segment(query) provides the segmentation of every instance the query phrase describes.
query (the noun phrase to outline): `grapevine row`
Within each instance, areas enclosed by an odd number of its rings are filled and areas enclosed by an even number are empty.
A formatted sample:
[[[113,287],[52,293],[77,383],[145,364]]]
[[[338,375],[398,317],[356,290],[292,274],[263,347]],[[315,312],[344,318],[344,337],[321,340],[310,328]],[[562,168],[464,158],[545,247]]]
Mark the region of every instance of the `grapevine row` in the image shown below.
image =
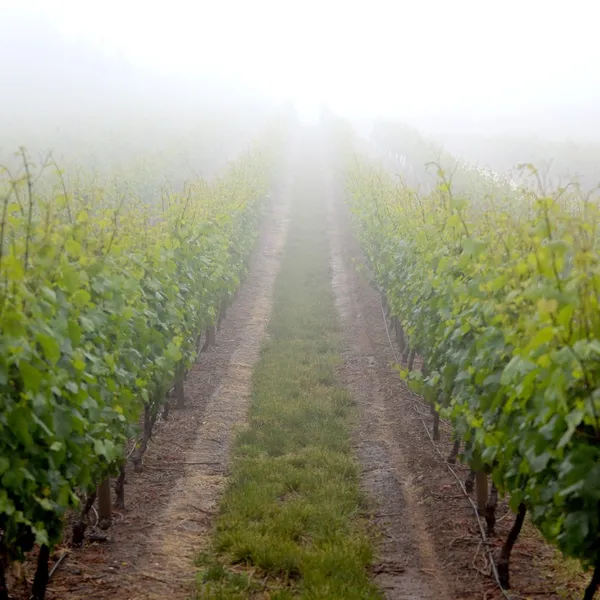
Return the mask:
[[[456,192],[443,169],[438,170],[438,186],[422,195],[363,158],[348,167],[347,186],[359,238],[406,347],[423,360],[421,369],[401,369],[401,375],[454,425],[455,439],[466,441],[463,457],[474,470],[489,472],[499,491],[509,494],[511,507],[520,514],[516,523],[521,523],[526,510],[546,539],[596,572],[584,598],[592,599],[600,576],[600,263],[599,240],[600,209],[598,200],[570,188],[532,192],[530,187],[502,195],[474,196]]]
[[[49,550],[61,538],[66,510],[77,509],[86,493],[93,494],[99,482],[123,465],[125,444],[134,435],[143,413],[143,447],[174,383],[180,391],[186,371],[195,360],[201,333],[212,326],[235,292],[243,276],[265,204],[270,168],[266,149],[258,145],[217,180],[189,182],[180,193],[164,192],[160,202],[153,204],[91,184],[70,189],[68,179],[49,161],[37,170],[23,150],[19,173],[3,168],[4,178],[0,182],[0,519],[0,600],[8,599],[4,567],[19,560],[37,544],[41,549],[31,597],[44,598]],[[144,447],[137,449],[138,467]]]

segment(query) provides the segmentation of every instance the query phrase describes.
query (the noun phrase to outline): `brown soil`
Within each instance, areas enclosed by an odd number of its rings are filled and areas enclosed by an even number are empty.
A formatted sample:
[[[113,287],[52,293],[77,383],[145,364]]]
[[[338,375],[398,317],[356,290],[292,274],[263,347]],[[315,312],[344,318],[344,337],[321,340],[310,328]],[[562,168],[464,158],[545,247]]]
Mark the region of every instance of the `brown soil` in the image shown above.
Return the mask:
[[[377,562],[373,568],[374,577],[389,599],[499,599],[504,597],[494,582],[474,511],[442,458],[450,454],[452,443],[449,427],[441,426],[441,440],[437,445],[442,457],[437,452],[425,429],[433,426],[429,410],[407,387],[391,366],[398,361],[391,331],[383,314],[380,296],[369,280],[369,272],[353,232],[347,209],[344,205],[339,192],[331,182],[329,195],[331,255],[334,289],[342,321],[346,342],[344,375],[358,403],[360,416],[356,434],[356,450],[363,469],[363,485],[373,501],[373,523],[381,534]],[[538,535],[532,526],[526,525],[513,551],[510,598],[545,599],[581,598],[582,576],[562,564],[556,553]],[[499,501],[497,515],[496,536],[491,539],[492,550],[496,555],[511,526],[514,518],[505,501]],[[463,482],[468,472],[464,466],[456,465],[454,469]]]
[[[225,484],[230,447],[236,430],[245,422],[250,393],[251,375],[270,314],[272,290],[285,243],[291,179],[282,182],[270,209],[251,262],[250,271],[217,336],[217,346],[202,354],[189,373],[185,385],[186,409],[172,411],[168,421],[160,423],[144,458],[144,472],[137,475],[129,468],[125,487],[126,509],[121,513],[116,513],[114,525],[108,530],[109,541],[102,543],[87,543],[82,549],[73,549],[50,582],[47,595],[48,600],[111,599],[119,600],[182,599],[190,596],[195,575],[194,558],[208,541],[213,516]]]

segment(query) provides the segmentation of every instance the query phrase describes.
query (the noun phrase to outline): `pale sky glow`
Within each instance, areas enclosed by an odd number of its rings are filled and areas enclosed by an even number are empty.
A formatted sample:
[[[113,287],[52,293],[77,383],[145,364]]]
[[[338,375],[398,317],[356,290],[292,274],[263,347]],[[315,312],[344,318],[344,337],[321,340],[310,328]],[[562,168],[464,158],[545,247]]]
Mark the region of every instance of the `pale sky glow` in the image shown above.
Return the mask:
[[[0,11],[10,4],[21,13],[42,14],[65,34],[100,45],[142,67],[158,68],[188,77],[209,73],[241,79],[275,98],[290,97],[302,107],[318,106],[323,100],[341,112],[352,114],[425,114],[443,110],[480,115],[511,114],[525,108],[600,103],[600,45],[596,40],[600,9],[593,0],[554,1],[416,0],[409,2],[389,0],[304,0],[295,3],[282,0],[172,0],[168,2],[127,0],[73,0],[19,1],[0,0]]]

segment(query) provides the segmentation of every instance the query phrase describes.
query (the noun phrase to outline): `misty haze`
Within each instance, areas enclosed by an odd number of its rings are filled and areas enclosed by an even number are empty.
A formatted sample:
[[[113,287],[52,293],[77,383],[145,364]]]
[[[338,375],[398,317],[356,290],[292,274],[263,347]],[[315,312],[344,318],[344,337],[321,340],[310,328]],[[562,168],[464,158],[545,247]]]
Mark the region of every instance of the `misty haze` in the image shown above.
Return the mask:
[[[591,2],[457,2],[219,1],[188,2],[0,0],[0,600],[201,600],[518,600],[594,600],[600,587],[600,60],[596,13]]]

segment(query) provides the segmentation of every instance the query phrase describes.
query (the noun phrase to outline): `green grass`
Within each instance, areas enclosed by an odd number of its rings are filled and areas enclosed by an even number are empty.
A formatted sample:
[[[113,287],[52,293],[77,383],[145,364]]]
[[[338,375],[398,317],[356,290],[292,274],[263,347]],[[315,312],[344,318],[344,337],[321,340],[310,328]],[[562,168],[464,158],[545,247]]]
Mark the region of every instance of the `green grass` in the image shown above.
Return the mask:
[[[318,183],[302,176],[303,187],[296,186],[285,256],[275,286],[273,311],[266,341],[253,376],[253,394],[248,427],[239,434],[235,447],[229,486],[223,498],[215,530],[212,551],[198,558],[197,598],[216,599],[268,598],[278,600],[297,598],[319,600],[368,600],[382,597],[368,578],[367,568],[372,559],[372,549],[363,518],[365,506],[359,487],[358,467],[352,455],[350,433],[355,417],[354,401],[336,378],[341,338],[332,290],[323,193]]]

